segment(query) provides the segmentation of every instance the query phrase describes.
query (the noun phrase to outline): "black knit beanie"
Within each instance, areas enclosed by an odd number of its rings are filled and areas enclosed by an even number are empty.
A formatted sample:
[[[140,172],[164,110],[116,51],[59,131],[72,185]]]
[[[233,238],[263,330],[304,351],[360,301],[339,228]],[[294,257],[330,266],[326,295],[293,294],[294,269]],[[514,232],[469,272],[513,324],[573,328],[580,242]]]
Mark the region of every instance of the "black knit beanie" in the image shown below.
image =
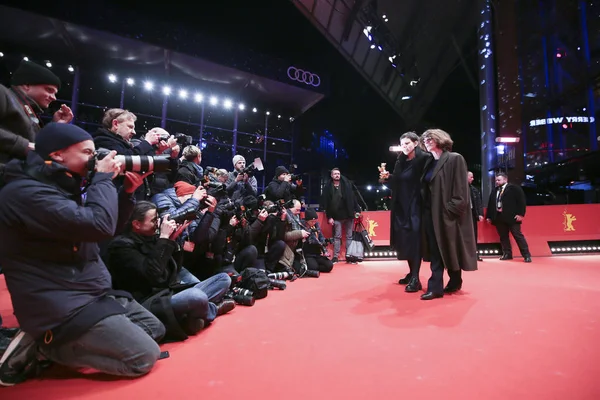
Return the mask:
[[[61,79],[51,71],[44,67],[29,61],[22,61],[18,68],[13,74],[11,80],[11,86],[28,85],[52,85],[60,89],[61,83]]]
[[[37,133],[35,144],[35,152],[45,160],[50,160],[49,154],[64,149],[81,142],[93,139],[90,134],[78,126],[61,123],[49,123]]]

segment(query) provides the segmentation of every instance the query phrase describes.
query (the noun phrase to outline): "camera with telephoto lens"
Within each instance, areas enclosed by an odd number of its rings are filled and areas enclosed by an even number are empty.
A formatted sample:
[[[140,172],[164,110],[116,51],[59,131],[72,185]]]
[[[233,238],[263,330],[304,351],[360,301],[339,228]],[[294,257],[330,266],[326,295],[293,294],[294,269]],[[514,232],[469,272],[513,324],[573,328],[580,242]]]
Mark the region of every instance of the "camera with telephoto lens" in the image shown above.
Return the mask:
[[[271,273],[267,274],[268,278],[278,280],[291,280],[294,278],[295,274],[291,272],[285,271],[283,272],[279,272]]]
[[[285,290],[287,286],[285,281],[273,279],[269,278],[269,285],[271,289],[276,289],[274,288],[281,290]]]
[[[188,220],[195,220],[198,216],[198,211],[196,207],[186,207],[175,212],[169,215],[169,219],[177,223],[177,224],[181,224]]]
[[[306,277],[319,278],[320,276],[320,271],[307,269],[302,277]]]
[[[226,297],[233,299],[237,304],[248,306],[253,306],[255,303],[255,298],[253,292],[247,289],[237,287],[233,287],[228,293],[227,291]]]
[[[135,172],[168,172],[171,168],[171,160],[169,156],[156,156],[134,155],[117,155],[113,158],[117,161],[121,163],[121,173],[126,171]],[[100,147],[96,152],[96,156],[90,159],[88,166],[88,171],[94,171],[96,166],[97,162],[105,158],[111,151]]]
[[[182,149],[187,146],[192,144],[193,140],[194,139],[190,136],[182,133],[176,133],[172,136],[176,139],[177,143]],[[160,140],[165,141],[169,139],[171,135],[166,132],[164,132],[159,135]]]
[[[207,182],[206,187],[208,195],[215,197],[218,200],[226,196],[227,196],[227,188],[225,184],[224,183],[214,182]]]

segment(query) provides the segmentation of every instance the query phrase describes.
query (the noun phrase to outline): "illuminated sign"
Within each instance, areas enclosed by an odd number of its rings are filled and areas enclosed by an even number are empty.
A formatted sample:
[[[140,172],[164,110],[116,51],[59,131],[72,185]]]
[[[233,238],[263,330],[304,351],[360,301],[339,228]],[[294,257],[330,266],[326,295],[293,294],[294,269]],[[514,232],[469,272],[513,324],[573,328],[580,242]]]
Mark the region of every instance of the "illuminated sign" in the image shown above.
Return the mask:
[[[572,117],[560,117],[541,119],[530,120],[530,127],[546,125],[554,124],[573,123],[595,123],[595,117],[579,116],[574,116]]]

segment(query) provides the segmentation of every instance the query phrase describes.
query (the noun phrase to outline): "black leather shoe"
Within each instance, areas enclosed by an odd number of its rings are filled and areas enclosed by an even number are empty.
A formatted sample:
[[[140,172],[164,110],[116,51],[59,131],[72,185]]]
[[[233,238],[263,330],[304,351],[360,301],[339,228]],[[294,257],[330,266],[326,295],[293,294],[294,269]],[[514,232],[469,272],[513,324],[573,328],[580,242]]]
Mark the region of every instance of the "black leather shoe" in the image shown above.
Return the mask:
[[[408,284],[405,289],[405,292],[414,293],[422,290],[422,286],[420,281],[418,277],[413,277]]]
[[[227,313],[231,311],[235,308],[236,304],[234,300],[226,299],[217,305],[217,316],[219,316]]]
[[[531,256],[527,256],[525,257],[524,258],[524,262],[527,263],[531,263],[532,261]]]
[[[409,272],[405,277],[399,280],[398,283],[401,285],[406,285],[410,283],[412,276]]]
[[[503,260],[511,260],[513,259],[512,255],[504,254],[498,259]]]
[[[437,298],[441,298],[445,295],[442,293],[427,292],[421,296],[421,300],[432,300]]]
[[[453,293],[460,291],[462,287],[462,281],[461,283],[457,285],[449,283],[444,289],[444,293],[450,294]]]

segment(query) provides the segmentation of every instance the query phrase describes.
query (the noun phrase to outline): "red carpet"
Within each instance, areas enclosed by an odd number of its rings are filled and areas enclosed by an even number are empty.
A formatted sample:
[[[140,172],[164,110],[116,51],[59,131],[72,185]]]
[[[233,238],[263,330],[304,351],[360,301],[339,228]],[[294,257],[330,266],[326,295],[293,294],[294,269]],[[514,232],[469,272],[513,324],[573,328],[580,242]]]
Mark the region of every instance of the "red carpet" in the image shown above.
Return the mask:
[[[397,262],[374,261],[356,266],[338,264],[332,274],[316,279],[303,279],[290,284],[285,292],[274,291],[251,308],[238,307],[230,314],[219,318],[212,327],[184,343],[165,345],[172,357],[159,361],[153,372],[139,380],[118,380],[96,375],[82,376],[54,366],[41,380],[32,381],[10,388],[0,388],[0,399],[27,399],[37,397],[47,399],[215,399],[393,399],[409,397],[420,399],[579,399],[600,399],[600,256],[570,256],[534,259],[532,264],[487,259],[480,264],[480,271],[464,274],[464,290],[458,294],[427,302],[420,301],[417,294],[407,294],[394,282],[406,272],[406,266]],[[6,289],[0,285],[0,311],[10,325],[14,324]]]

